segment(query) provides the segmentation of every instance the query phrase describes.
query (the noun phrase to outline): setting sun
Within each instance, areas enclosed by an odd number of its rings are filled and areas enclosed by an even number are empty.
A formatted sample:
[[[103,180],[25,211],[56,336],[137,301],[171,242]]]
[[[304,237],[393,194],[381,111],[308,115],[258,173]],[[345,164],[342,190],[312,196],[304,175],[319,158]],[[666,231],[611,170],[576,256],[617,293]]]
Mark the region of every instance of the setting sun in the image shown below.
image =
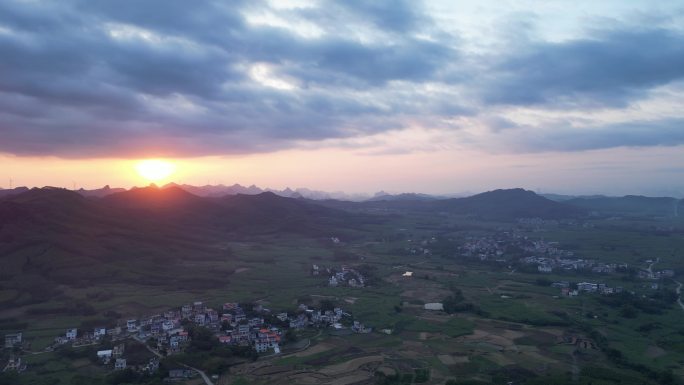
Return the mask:
[[[151,182],[155,182],[163,180],[167,178],[175,172],[175,165],[170,162],[162,160],[152,159],[154,160],[144,160],[139,162],[134,166],[140,176]]]

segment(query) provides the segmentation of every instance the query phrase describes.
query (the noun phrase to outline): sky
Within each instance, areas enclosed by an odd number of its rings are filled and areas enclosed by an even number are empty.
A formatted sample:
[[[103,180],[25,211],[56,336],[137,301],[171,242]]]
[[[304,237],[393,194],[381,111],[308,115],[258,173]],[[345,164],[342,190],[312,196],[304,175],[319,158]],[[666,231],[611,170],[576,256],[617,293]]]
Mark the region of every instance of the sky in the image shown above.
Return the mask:
[[[514,187],[569,194],[631,194],[684,196],[684,4],[680,1],[595,0],[591,1],[466,1],[256,0],[244,1],[118,0],[0,1],[0,187],[24,185],[96,188],[106,184],[125,187],[149,183],[134,171],[137,161],[154,158],[172,162],[176,171],[167,181],[196,184],[252,184],[273,188],[298,187],[355,193],[380,191],[448,194]]]

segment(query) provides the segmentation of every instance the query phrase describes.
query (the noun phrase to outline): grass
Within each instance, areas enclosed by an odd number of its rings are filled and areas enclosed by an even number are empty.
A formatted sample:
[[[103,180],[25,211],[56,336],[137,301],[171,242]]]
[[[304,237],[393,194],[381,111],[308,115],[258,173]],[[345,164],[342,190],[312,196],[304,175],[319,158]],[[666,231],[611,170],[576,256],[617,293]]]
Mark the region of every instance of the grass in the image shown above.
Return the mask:
[[[450,318],[447,322],[443,323],[421,320],[422,319],[411,318],[403,328],[407,331],[412,332],[442,333],[452,338],[473,333],[474,325],[472,322],[465,319],[457,318]]]

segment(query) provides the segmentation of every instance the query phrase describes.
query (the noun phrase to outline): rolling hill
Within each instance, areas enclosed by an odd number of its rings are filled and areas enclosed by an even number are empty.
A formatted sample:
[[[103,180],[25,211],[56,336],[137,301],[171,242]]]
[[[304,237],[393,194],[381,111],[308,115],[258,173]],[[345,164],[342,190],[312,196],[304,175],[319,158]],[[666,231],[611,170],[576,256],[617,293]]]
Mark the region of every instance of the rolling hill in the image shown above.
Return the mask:
[[[320,201],[319,204],[334,208],[355,211],[413,212],[434,213],[444,213],[473,216],[490,220],[513,220],[520,218],[538,217],[544,219],[557,219],[578,217],[586,214],[584,209],[553,201],[523,189],[501,189],[487,192],[463,198],[437,199],[426,199],[422,196],[415,199],[403,199],[377,200],[361,202],[338,201],[334,200]]]
[[[622,197],[608,197],[604,196],[576,198],[565,201],[564,203],[603,215],[647,216],[666,217],[680,216],[684,215],[682,211],[682,201],[675,198],[667,197],[650,197],[630,195]]]
[[[558,219],[576,217],[584,214],[584,210],[547,199],[531,191],[518,188],[516,189],[503,189],[491,191],[464,198],[446,199],[442,205],[446,211],[464,214],[475,215],[487,219],[505,219],[527,218]]]
[[[219,246],[228,240],[261,237],[275,233],[284,236],[312,238],[329,237],[331,231],[359,224],[362,217],[312,204],[307,201],[281,197],[271,193],[210,198],[199,197],[177,187],[164,189],[148,187],[111,194],[103,198],[87,198],[76,192],[58,188],[33,189],[0,199],[0,290],[7,288],[18,295],[2,306],[20,306],[46,301],[61,294],[61,286],[95,287],[110,284],[145,285],[160,285],[167,288],[224,287],[232,270],[208,268],[214,261],[224,261],[232,255],[230,249]]]

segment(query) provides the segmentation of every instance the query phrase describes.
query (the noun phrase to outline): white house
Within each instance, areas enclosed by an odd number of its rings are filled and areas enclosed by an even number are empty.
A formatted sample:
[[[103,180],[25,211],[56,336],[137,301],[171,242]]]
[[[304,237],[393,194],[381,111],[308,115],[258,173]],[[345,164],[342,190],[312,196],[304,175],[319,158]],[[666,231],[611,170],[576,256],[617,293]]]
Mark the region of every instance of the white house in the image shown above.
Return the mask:
[[[99,339],[105,336],[106,334],[106,328],[95,328],[94,331],[94,338]]]
[[[426,310],[437,311],[443,311],[444,309],[443,304],[441,303],[426,303],[424,306],[425,311]]]
[[[99,360],[105,363],[108,363],[112,356],[113,351],[111,350],[100,350],[102,351],[97,351],[97,356]]]
[[[135,332],[138,330],[137,321],[138,320],[132,319],[127,321],[127,331],[130,332]]]
[[[66,334],[65,336],[67,340],[72,341],[70,340],[75,340],[77,337],[77,329],[75,328],[71,328],[73,329],[67,329]]]
[[[174,322],[170,320],[165,320],[162,324],[162,330],[166,332],[170,330],[174,329]]]
[[[598,284],[594,283],[583,282],[577,284],[578,290],[579,291],[596,292],[598,289]]]
[[[16,345],[18,345],[22,343],[22,333],[11,333],[13,334],[9,334],[5,335],[5,347],[7,348],[11,348]]]
[[[126,369],[126,359],[122,358],[118,358],[117,360],[116,358],[114,369],[117,370],[122,370]]]

